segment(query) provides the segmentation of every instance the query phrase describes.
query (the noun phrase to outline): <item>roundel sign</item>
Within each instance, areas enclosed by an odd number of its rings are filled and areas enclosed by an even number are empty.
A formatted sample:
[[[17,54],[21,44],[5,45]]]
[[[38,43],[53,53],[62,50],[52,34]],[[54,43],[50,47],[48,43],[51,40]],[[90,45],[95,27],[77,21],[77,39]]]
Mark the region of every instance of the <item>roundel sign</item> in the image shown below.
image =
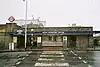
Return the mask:
[[[11,16],[7,19],[11,22],[15,21],[15,18],[12,16]]]

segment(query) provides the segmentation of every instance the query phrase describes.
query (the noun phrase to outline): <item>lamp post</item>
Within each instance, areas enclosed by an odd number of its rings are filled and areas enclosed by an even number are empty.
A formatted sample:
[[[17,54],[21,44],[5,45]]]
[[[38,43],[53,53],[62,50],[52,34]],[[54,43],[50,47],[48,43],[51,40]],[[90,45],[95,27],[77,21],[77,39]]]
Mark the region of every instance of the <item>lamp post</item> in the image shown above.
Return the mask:
[[[28,0],[22,0],[25,1],[25,50],[27,47],[27,8]]]

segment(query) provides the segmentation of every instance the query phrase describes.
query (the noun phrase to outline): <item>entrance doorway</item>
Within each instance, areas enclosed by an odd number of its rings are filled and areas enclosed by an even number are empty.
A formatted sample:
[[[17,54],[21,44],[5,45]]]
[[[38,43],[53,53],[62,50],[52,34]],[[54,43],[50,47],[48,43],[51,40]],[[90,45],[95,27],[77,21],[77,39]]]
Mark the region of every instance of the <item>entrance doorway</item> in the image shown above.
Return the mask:
[[[72,35],[70,36],[68,36],[68,44],[69,42],[68,46],[69,48],[74,47],[76,47],[76,36]]]
[[[62,36],[58,35],[44,35],[46,36],[42,36],[42,46],[44,46],[48,47],[46,46],[51,47],[52,45],[52,47],[56,46],[54,47],[58,46],[61,47],[62,45]]]
[[[27,42],[26,46],[29,47],[33,46],[31,47],[37,47],[37,39],[35,35],[33,38],[31,36],[27,36]],[[25,36],[20,36],[22,35],[18,36],[17,37],[17,48],[24,48],[25,46]],[[33,44],[32,45],[32,43],[33,43]]]
[[[35,36],[28,36],[28,39],[27,44],[28,42],[27,46],[36,47],[37,47],[37,37]]]
[[[25,38],[24,36],[19,36],[21,35],[17,36],[17,48],[20,48],[24,47],[25,41],[24,37]]]

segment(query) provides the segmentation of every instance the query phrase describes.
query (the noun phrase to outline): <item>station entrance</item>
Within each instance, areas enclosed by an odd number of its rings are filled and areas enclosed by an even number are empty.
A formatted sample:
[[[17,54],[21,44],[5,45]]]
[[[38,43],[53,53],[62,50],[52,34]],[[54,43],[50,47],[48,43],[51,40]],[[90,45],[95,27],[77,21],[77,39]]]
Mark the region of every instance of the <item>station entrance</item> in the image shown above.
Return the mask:
[[[76,47],[76,44],[77,36],[73,36],[73,35],[68,36],[66,35],[67,36],[63,35],[42,35],[41,37],[40,35],[41,39],[41,42],[40,40],[41,45],[40,46],[43,47],[67,47],[65,48],[69,47],[68,48]],[[38,36],[33,36],[35,37],[29,36],[27,36],[27,46],[31,46],[35,47],[39,46],[36,44],[39,44],[37,43],[38,39],[37,41],[38,37]],[[17,47],[20,48],[25,46],[25,37],[23,36],[17,36]]]
[[[25,41],[25,37],[20,35],[18,36],[17,37],[17,48],[21,48],[24,47]]]
[[[76,40],[77,36],[71,35],[69,36],[67,36],[67,47],[71,48],[72,47],[76,47]]]
[[[27,47],[32,47],[30,46],[34,47],[37,47],[37,40],[36,36],[32,37],[31,36],[27,36],[27,45],[26,43]],[[25,36],[20,35],[18,36],[17,37],[17,48],[21,48],[25,47]]]
[[[57,47],[72,48],[84,48],[89,46],[93,44],[91,44],[92,42],[92,36],[87,35],[69,34],[68,33],[66,34],[62,33],[64,34],[50,34],[52,33],[48,34],[50,33],[45,34],[41,33],[43,34],[37,33],[33,35],[29,34],[31,35],[27,35],[27,46],[40,47],[38,48],[45,47],[55,47],[53,46]],[[17,42],[17,47],[25,47],[25,43],[24,45],[25,41],[25,36],[23,35],[24,36],[20,35],[15,36],[17,37],[17,41],[16,44]]]
[[[60,46],[58,47],[63,46],[62,43],[62,38],[63,40],[62,36],[58,35],[45,35],[43,36],[42,37],[42,46],[53,46],[51,47],[56,46]]]

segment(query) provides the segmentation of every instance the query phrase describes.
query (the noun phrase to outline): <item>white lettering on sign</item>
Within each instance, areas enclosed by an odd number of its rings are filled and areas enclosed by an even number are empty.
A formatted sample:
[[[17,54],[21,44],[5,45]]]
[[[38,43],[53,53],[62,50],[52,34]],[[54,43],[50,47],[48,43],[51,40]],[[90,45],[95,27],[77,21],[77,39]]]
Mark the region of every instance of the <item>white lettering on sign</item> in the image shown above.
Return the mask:
[[[49,34],[55,34],[55,33],[59,34],[63,34],[65,32],[43,32],[44,34],[49,33],[47,34],[51,33]]]
[[[58,33],[56,32],[47,32],[50,33]]]
[[[42,33],[46,33],[48,32],[44,32]]]
[[[60,33],[65,33],[63,32],[57,32]]]
[[[22,30],[17,30],[18,34],[21,34],[22,32]]]

